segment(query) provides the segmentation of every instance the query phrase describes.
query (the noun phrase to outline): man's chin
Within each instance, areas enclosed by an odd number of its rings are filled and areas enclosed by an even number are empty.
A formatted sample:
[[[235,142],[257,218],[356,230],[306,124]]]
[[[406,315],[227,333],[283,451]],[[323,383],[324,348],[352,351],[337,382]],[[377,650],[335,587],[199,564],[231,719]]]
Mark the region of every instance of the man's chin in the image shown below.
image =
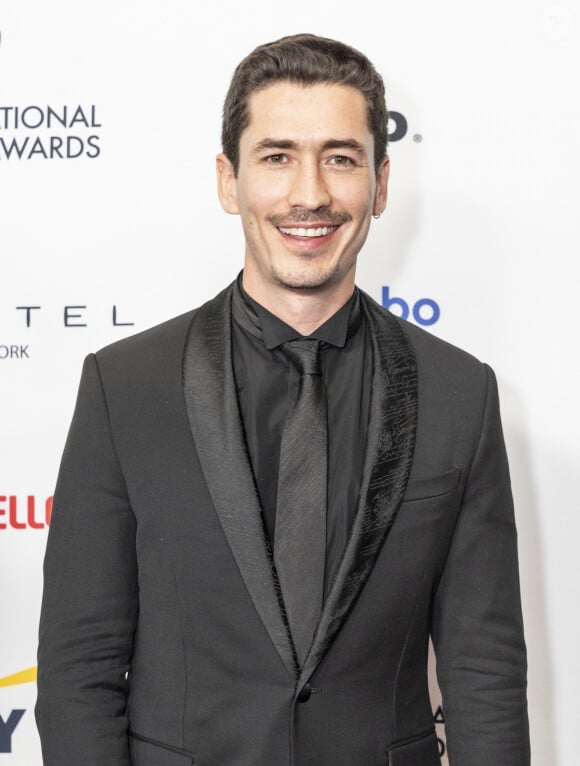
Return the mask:
[[[328,270],[303,270],[295,272],[274,271],[273,276],[280,286],[297,291],[318,291],[328,287],[340,280],[340,275],[337,269],[332,269]]]

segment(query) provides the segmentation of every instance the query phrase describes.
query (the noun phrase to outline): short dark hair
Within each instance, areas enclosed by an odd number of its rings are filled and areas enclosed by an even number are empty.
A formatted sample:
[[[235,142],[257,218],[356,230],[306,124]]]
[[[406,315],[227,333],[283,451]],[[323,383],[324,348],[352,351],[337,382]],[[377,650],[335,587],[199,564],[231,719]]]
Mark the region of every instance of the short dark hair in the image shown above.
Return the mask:
[[[259,46],[240,62],[235,71],[224,103],[222,125],[222,146],[237,175],[239,164],[239,151],[240,137],[249,124],[248,102],[251,94],[275,82],[286,81],[308,85],[320,83],[331,83],[350,86],[360,91],[365,100],[369,128],[374,138],[374,150],[375,170],[377,175],[387,150],[387,126],[388,118],[383,80],[367,57],[355,49],[339,41],[308,34],[296,34]]]

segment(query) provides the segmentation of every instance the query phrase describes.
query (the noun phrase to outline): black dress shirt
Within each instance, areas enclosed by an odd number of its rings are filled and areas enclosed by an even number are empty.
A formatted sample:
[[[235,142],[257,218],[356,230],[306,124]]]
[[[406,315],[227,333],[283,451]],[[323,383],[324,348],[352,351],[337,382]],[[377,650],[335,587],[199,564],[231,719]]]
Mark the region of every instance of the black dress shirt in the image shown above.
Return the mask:
[[[321,341],[321,360],[322,376],[326,392],[328,416],[328,471],[325,597],[329,590],[341,559],[356,511],[365,453],[371,390],[372,366],[371,348],[360,306],[358,289],[349,301],[328,320],[309,336]],[[240,275],[234,292],[232,334],[234,373],[249,455],[262,508],[265,527],[273,549],[275,531],[276,505],[280,443],[286,417],[296,398],[299,375],[280,348],[281,343],[303,336],[251,298],[243,289]]]

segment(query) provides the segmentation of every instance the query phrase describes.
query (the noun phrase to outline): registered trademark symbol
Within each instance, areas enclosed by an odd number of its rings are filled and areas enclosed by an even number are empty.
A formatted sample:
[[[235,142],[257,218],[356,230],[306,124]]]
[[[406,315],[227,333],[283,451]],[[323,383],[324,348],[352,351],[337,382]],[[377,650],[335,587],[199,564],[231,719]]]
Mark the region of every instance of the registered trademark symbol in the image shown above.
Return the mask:
[[[419,143],[422,141],[422,134],[418,133],[415,133],[413,137],[414,142]]]

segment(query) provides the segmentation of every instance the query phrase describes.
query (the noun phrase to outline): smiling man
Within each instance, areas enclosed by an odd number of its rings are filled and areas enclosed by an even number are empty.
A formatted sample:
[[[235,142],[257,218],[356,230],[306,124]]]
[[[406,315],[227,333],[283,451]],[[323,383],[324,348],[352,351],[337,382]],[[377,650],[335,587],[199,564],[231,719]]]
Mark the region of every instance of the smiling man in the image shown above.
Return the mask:
[[[45,564],[45,589],[40,630],[38,720],[45,766],[438,766],[439,756],[426,680],[429,637],[436,649],[451,766],[529,766],[525,655],[519,594],[515,527],[495,379],[489,366],[388,313],[355,286],[355,266],[372,220],[385,210],[388,180],[387,117],[382,80],[365,56],[340,42],[301,34],[256,48],[237,68],[224,104],[223,151],[217,158],[218,193],[224,210],[241,217],[245,241],[244,269],[236,281],[203,307],[88,356],[59,476]]]
[[[217,159],[220,199],[227,212],[241,214],[246,243],[243,285],[248,294],[273,313],[302,326],[306,320],[308,329],[315,329],[345,304],[353,293],[356,259],[368,233],[371,214],[379,215],[385,208],[389,162],[382,149],[375,167],[374,137],[370,131],[364,95],[353,86],[333,83],[315,83],[307,85],[293,81],[278,81],[253,92],[248,100],[248,125],[240,137],[236,167],[224,153]]]

